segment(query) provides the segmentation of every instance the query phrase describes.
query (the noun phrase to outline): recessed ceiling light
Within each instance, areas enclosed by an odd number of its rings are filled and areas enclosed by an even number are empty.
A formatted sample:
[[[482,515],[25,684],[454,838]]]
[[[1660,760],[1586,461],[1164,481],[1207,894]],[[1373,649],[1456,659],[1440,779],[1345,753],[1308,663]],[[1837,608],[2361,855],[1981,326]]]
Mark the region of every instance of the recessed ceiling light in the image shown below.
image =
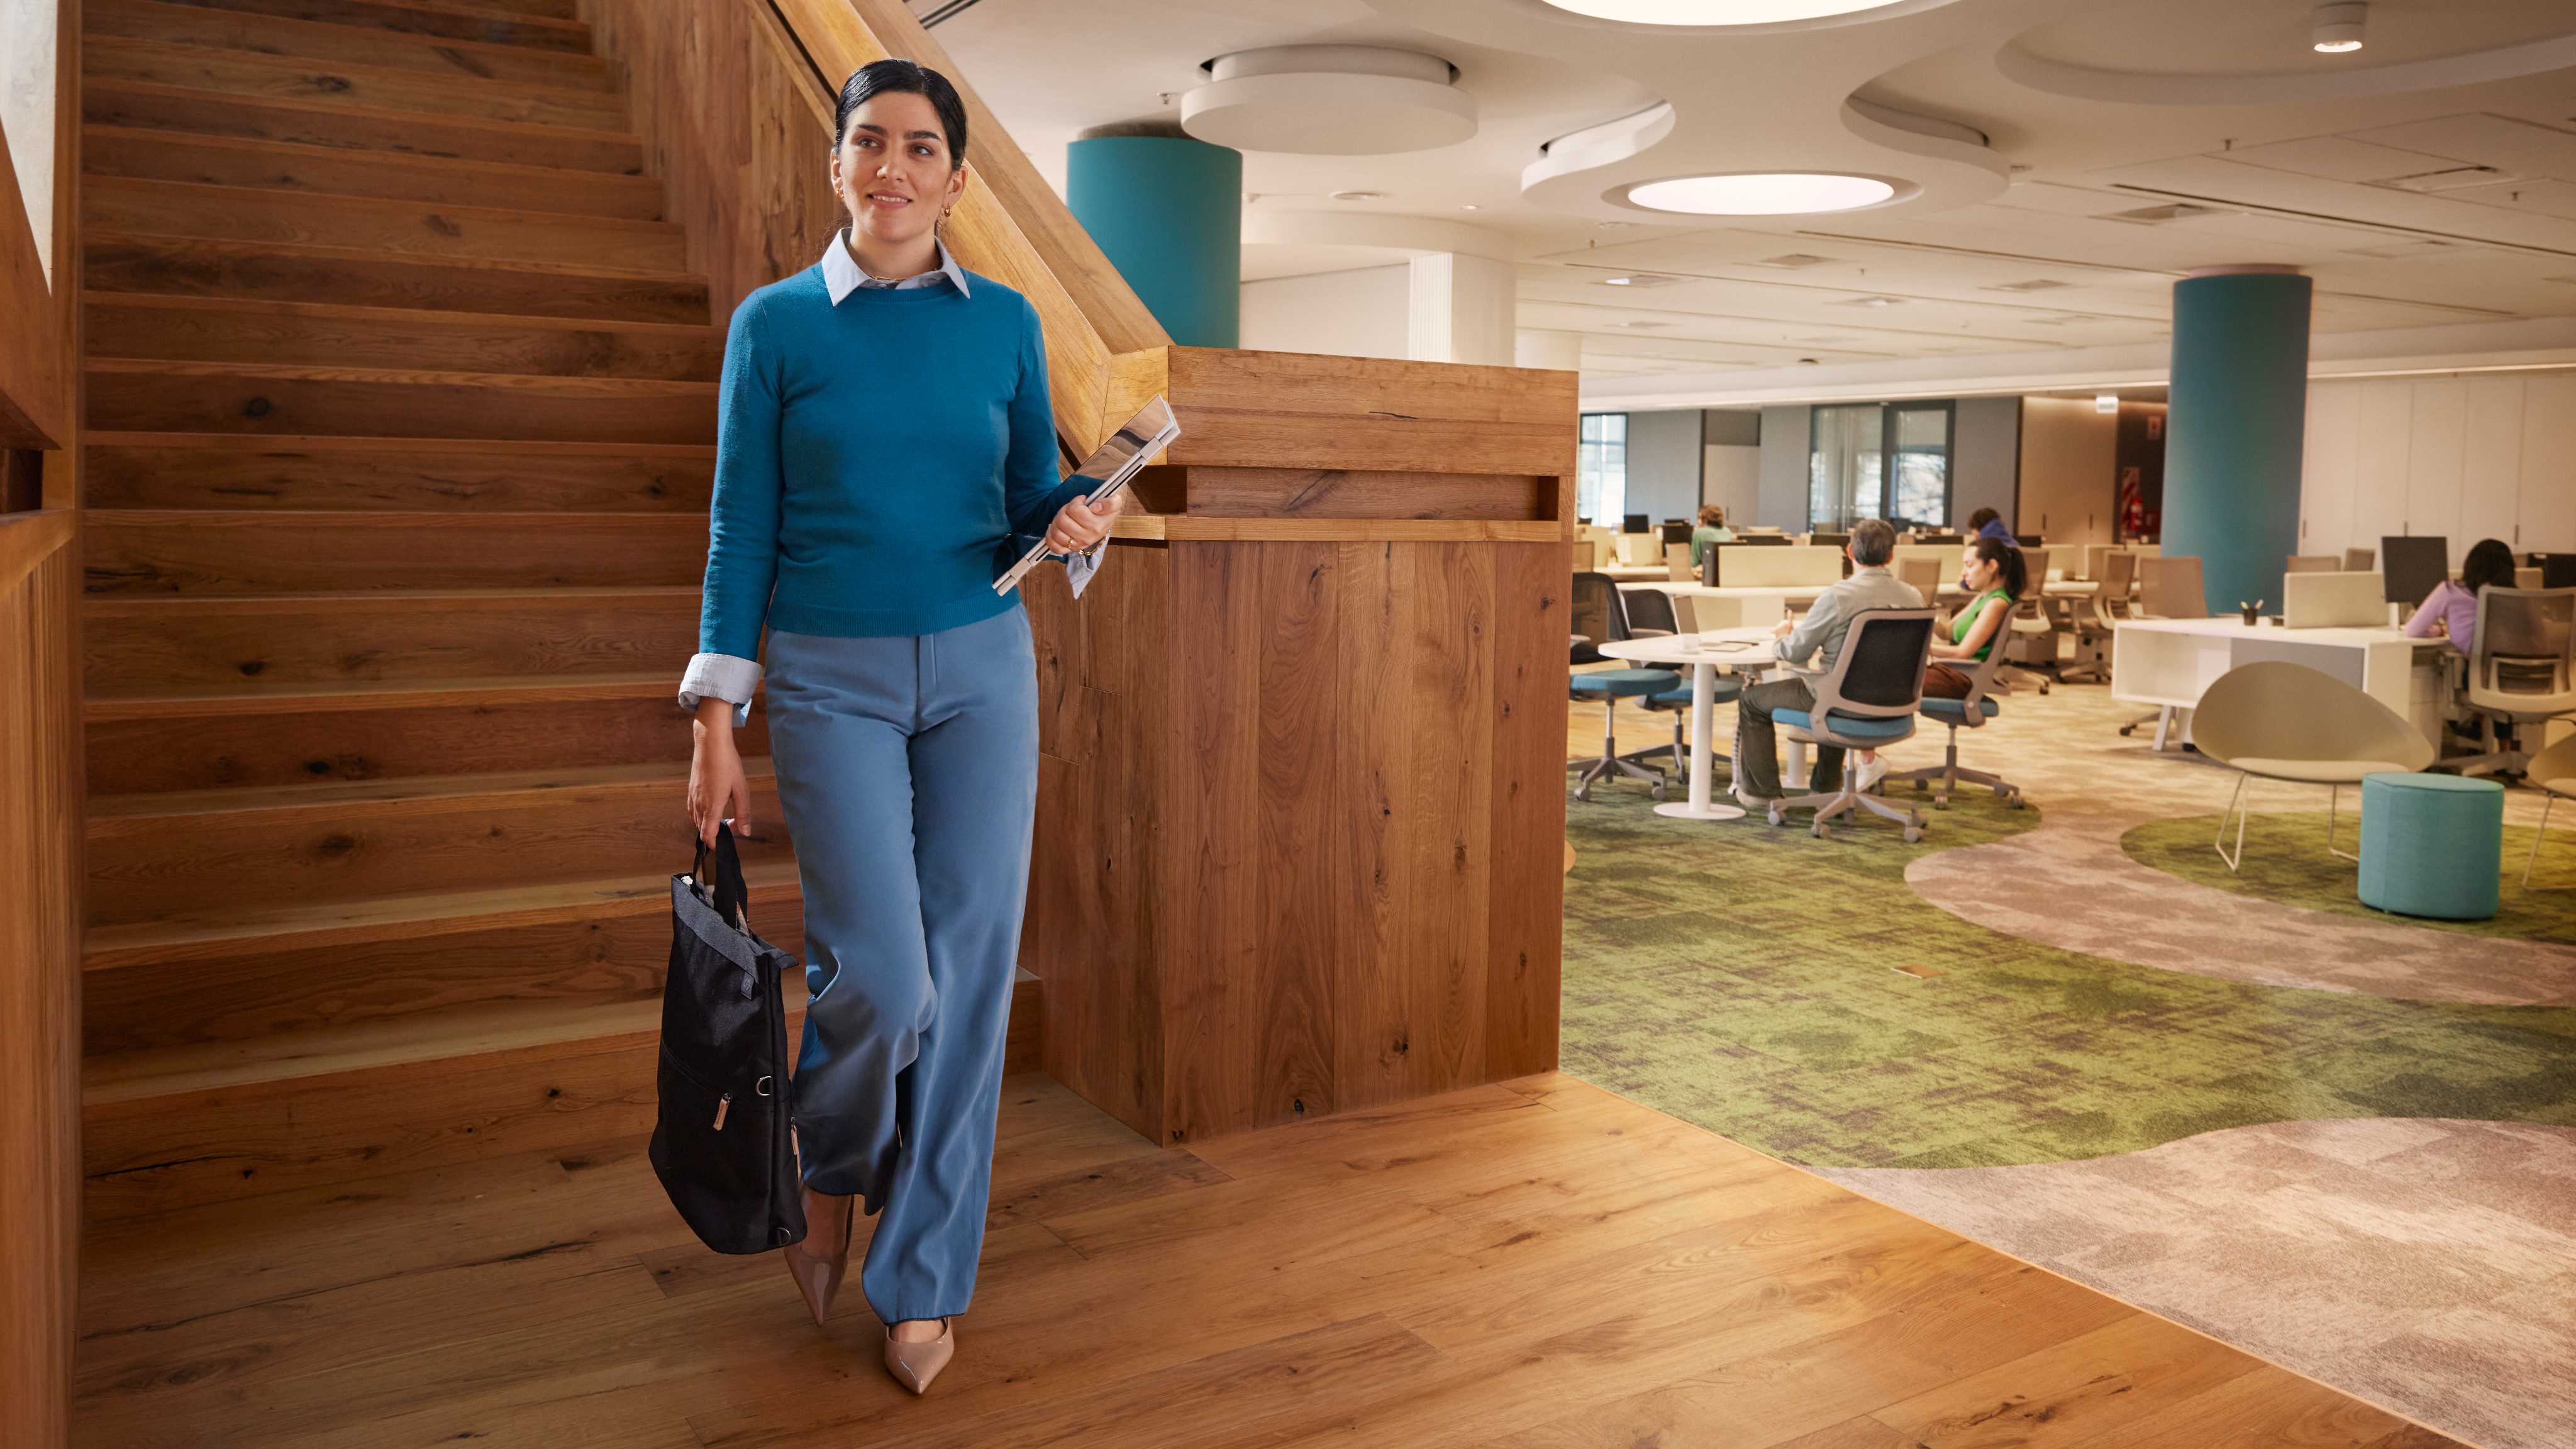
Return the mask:
[[[1462,204],[1459,209],[1466,211],[1476,211],[1481,210],[1480,204]]]
[[[1865,296],[1846,300],[1838,305],[1857,306],[1871,308],[1884,308],[1901,303],[1901,299],[1884,296]]]
[[[2105,393],[2096,395],[2094,399],[2094,409],[2098,414],[2113,414],[2118,411],[2119,401],[2116,394]]]
[[[1832,258],[1810,254],[1792,253],[1744,263],[1742,265],[1782,269],[1799,269],[1831,263]]]
[[[2348,53],[2363,48],[2367,4],[2362,0],[2330,0],[2317,6],[2313,13],[2313,49],[2322,53]]]
[[[1706,215],[1776,215],[1843,211],[1883,203],[1896,193],[1891,183],[1869,177],[1821,173],[1753,173],[1675,178],[1638,184],[1628,189],[1626,199],[1634,205],[1654,210]]]
[[[1331,199],[1348,202],[1365,202],[1385,199],[1385,193],[1371,190],[1347,190],[1330,193]]]
[[[1635,288],[1649,288],[1678,285],[1687,279],[1679,277],[1648,273],[1635,273],[1612,276],[1600,279],[1601,285]]]
[[[1551,6],[1590,17],[1644,25],[1710,27],[1772,24],[1860,12],[1895,4],[1898,0],[1546,0]]]
[[[2003,292],[2028,293],[2063,288],[2071,284],[2054,279],[2039,278],[2010,283],[1985,285],[1979,289]]]

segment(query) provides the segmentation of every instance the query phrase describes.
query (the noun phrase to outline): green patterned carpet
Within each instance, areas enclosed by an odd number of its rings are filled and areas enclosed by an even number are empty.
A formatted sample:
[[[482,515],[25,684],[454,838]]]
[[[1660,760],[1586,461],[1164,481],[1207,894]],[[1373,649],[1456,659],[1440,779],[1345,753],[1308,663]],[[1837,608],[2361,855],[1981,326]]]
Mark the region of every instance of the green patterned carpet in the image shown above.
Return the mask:
[[[2356,895],[2356,866],[2324,850],[2327,813],[2312,813],[2252,814],[2248,819],[2240,871],[2232,874],[2211,847],[2219,825],[2217,815],[2151,822],[2129,830],[2122,838],[2123,851],[2139,863],[2213,888],[2309,909],[2472,935],[2523,939],[2576,946],[2576,835],[2556,829],[2540,851],[2527,894],[2519,884],[2535,831],[2511,824],[2505,827],[2499,913],[2489,920],[2456,922],[2393,917],[2361,904]],[[2339,820],[2337,847],[2357,852],[2355,819],[2347,811]]]
[[[2218,1128],[2297,1119],[2424,1116],[2576,1124],[2576,1009],[2440,1005],[2243,983],[2126,965],[1999,935],[1954,917],[1914,896],[1902,874],[1918,853],[1991,841],[2037,825],[2037,810],[2011,811],[1980,792],[1933,813],[1927,842],[1907,847],[1884,821],[1839,827],[1831,841],[1752,820],[1715,826],[1655,817],[1640,787],[1600,787],[1591,803],[1568,799],[1568,837],[1579,857],[1567,878],[1563,1058],[1565,1070],[1792,1162],[1817,1167],[1950,1167],[2052,1162],[2137,1150]],[[2211,823],[2175,823],[2205,842]]]

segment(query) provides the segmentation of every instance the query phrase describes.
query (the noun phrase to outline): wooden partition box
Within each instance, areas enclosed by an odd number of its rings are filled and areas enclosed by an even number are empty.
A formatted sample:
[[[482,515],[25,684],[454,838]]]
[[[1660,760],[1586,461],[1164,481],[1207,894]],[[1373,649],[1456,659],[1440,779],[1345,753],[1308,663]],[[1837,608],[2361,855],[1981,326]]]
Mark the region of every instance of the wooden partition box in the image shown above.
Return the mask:
[[[1165,1143],[1358,1108],[1549,1068],[1557,1057],[1567,590],[1575,407],[1573,374],[1173,347],[1121,370],[1163,383],[1185,432],[1141,490],[1148,515],[1122,518],[1105,567],[1076,602],[1056,569],[1035,575],[1028,600],[1040,644],[1042,747],[1038,841],[1022,959],[1045,987],[1045,1070],[1137,1129]]]

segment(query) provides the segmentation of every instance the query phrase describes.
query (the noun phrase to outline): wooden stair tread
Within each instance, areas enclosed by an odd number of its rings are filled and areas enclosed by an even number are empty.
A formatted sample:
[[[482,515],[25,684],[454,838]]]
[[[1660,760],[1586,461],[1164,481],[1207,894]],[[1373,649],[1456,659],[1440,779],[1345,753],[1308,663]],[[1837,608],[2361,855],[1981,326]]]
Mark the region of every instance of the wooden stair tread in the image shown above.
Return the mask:
[[[347,104],[291,95],[238,93],[221,89],[107,75],[83,75],[82,95],[125,93],[212,102],[229,109],[278,110],[303,113],[328,123],[371,119],[403,124],[458,128],[538,139],[558,139],[580,142],[612,141],[641,155],[641,142],[632,130],[622,125],[514,120],[465,114],[429,113],[399,107]],[[361,151],[379,148],[351,147]]]
[[[413,681],[357,681],[326,687],[296,683],[224,694],[182,693],[91,698],[84,701],[84,722],[279,715],[301,712],[476,707],[592,700],[677,698],[677,678],[667,671],[574,676],[536,675]]]
[[[488,454],[502,450],[558,457],[647,457],[681,461],[713,461],[715,450],[712,443],[616,442],[590,440],[508,440],[379,436],[200,433],[196,432],[85,430],[81,441],[88,447],[244,452],[260,454],[351,452],[380,452],[393,445],[408,453]]]
[[[393,1018],[313,1031],[154,1049],[84,1059],[84,1107],[460,1057],[657,1033],[663,1004],[657,998],[609,1005],[516,1005],[480,1011]]]
[[[328,368],[303,365],[102,357],[85,357],[83,371],[92,374],[143,374],[203,378],[244,378],[285,381],[394,383],[428,386],[477,387],[570,397],[630,397],[635,396],[708,397],[718,390],[715,382],[623,377],[574,376],[555,374],[442,372],[379,368]]]
[[[167,219],[167,227],[183,228],[191,215],[218,205],[241,205],[291,218],[336,214],[407,220],[429,215],[461,225],[477,222],[536,223],[579,234],[619,234],[648,238],[685,238],[685,228],[672,221],[632,219],[522,208],[323,193],[282,193],[276,189],[240,185],[91,175],[85,178],[84,207],[100,205],[104,196],[152,202]],[[182,230],[140,230],[131,220],[97,228],[111,234],[130,236],[172,236],[198,240],[201,234]],[[238,240],[242,238],[204,237],[208,240]]]
[[[83,127],[83,163],[86,176],[180,176],[188,158],[213,158],[227,164],[226,184],[292,195],[342,195],[439,199],[488,194],[491,188],[528,191],[554,200],[553,210],[565,215],[601,215],[594,207],[565,207],[562,200],[573,191],[614,199],[637,219],[660,219],[664,200],[661,184],[654,178],[570,167],[371,150],[313,143],[92,123]]]
[[[85,36],[140,39],[323,62],[378,60],[411,52],[445,61],[438,71],[477,79],[476,60],[533,75],[553,72],[589,89],[617,89],[614,73],[587,47],[586,27],[538,23],[520,40],[485,38],[496,28],[449,12],[451,30],[481,30],[483,34],[453,34],[249,8],[220,8],[161,0],[88,0],[81,13]],[[439,23],[424,15],[421,23]]]
[[[332,246],[324,244],[178,237],[102,230],[85,233],[85,247],[93,249],[118,244],[150,248],[164,248],[191,256],[289,257],[398,263],[429,267],[569,277],[589,277],[670,284],[703,284],[698,273],[665,269],[601,267],[597,265],[466,256],[389,254],[377,248]],[[162,295],[130,292],[125,295]]]
[[[466,332],[478,328],[578,333],[609,332],[688,340],[711,338],[721,345],[721,332],[710,324],[622,318],[583,318],[392,307],[378,305],[254,297],[92,290],[82,292],[83,306],[125,307],[182,312],[298,317],[380,324],[397,322],[411,326],[438,326]],[[229,446],[240,441],[234,434],[194,435]],[[347,438],[318,435],[316,444],[345,445]],[[87,435],[92,438],[138,436],[100,432]],[[613,445],[581,444],[568,446],[596,447]]]
[[[574,0],[437,0],[437,4],[417,0],[362,0],[365,10],[453,16],[470,19],[581,25],[576,17]],[[182,0],[212,8],[257,13],[288,13],[274,0]],[[329,0],[325,8],[338,12],[346,9],[350,0]]]
[[[363,780],[332,780],[289,785],[90,795],[87,814],[92,821],[128,820],[140,817],[198,817],[216,813],[356,805],[386,805],[510,794],[565,792],[602,787],[665,786],[686,781],[689,765],[683,760],[631,764]],[[743,759],[746,777],[757,782],[774,774],[767,756]]]
[[[94,596],[83,599],[84,615],[142,618],[175,610],[198,614],[255,615],[311,612],[317,608],[390,607],[407,604],[434,603],[457,608],[518,608],[532,602],[558,600],[585,605],[625,602],[666,602],[699,597],[699,585],[660,585],[656,586],[571,586],[477,589],[386,590],[204,596]]]
[[[246,949],[277,950],[362,946],[383,941],[609,917],[663,909],[667,897],[664,877],[623,876],[606,879],[376,897],[176,915],[145,922],[91,927],[84,942],[85,970],[111,970],[138,963],[236,956]],[[743,872],[755,899],[798,887],[797,867],[791,862],[750,862]]]
[[[622,116],[622,93],[599,85],[444,73],[302,55],[110,34],[85,34],[82,49],[84,78],[166,85],[221,94],[235,94],[226,83],[303,81],[315,70],[327,71],[336,86],[323,94],[373,86],[401,96],[407,87],[429,86],[442,99],[478,99],[562,106],[569,110],[606,117]],[[477,47],[541,60],[555,53],[521,47]],[[182,72],[195,68],[189,80],[156,78],[154,71]],[[421,112],[445,114],[441,107],[424,106]],[[397,32],[365,32],[401,39]],[[423,48],[441,48],[441,43],[424,41]]]
[[[258,96],[108,77],[83,77],[81,92],[84,121],[166,131],[175,135],[270,139],[332,146],[358,156],[379,155],[440,159],[493,160],[585,170],[605,175],[641,176],[644,162],[641,138],[627,129],[508,121],[270,95]]]

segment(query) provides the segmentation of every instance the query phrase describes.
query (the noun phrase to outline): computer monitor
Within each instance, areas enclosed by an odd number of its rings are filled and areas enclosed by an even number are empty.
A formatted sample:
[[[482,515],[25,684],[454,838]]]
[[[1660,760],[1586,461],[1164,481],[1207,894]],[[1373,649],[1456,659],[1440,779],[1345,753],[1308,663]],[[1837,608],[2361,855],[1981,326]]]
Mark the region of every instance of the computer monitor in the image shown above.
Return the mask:
[[[2542,587],[2551,589],[2576,588],[2576,553],[2542,553],[2534,555],[2534,560],[2542,570]]]
[[[1818,532],[1810,536],[1810,544],[1814,546],[1842,548],[1848,545],[1850,538],[1849,533],[1838,533]]]
[[[1644,513],[1629,513],[1624,516],[1623,532],[1630,534],[1645,534],[1651,532],[1651,515]]]
[[[1786,535],[1775,532],[1764,534],[1749,534],[1740,536],[1736,541],[1740,544],[1759,546],[1788,546],[1794,541]]]
[[[2015,540],[2019,545],[2026,548],[2044,546],[2044,535],[2033,533],[2031,534],[2015,534]]]
[[[1692,525],[1685,521],[1668,521],[1659,526],[1662,542],[1668,546],[1676,544],[1687,544],[1691,543]]]
[[[2421,603],[2449,574],[2446,536],[2382,536],[2380,558],[2384,600],[2412,607]]]

